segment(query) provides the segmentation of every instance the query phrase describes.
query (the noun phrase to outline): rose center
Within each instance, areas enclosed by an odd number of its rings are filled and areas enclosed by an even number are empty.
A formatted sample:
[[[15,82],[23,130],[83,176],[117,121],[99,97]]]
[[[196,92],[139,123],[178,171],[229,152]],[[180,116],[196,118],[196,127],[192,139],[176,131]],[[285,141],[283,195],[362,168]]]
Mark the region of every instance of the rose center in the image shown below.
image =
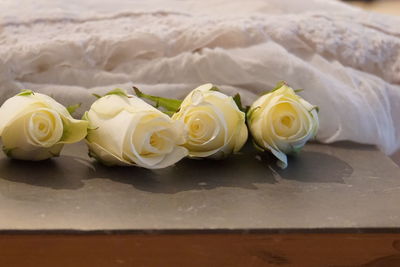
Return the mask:
[[[41,131],[44,131],[46,127],[47,126],[43,123],[41,123],[38,125],[38,129]]]
[[[202,132],[203,128],[203,125],[200,119],[198,118],[194,120],[192,124],[191,122],[190,128],[191,132],[195,134]]]
[[[199,107],[199,109],[193,109],[186,113],[185,116],[184,121],[186,125],[188,132],[188,138],[187,143],[192,146],[198,146],[202,146],[207,143],[215,139],[219,134],[220,128],[216,121],[216,116],[213,111],[205,107]],[[190,149],[195,149],[194,147]]]
[[[281,118],[281,123],[288,128],[291,128],[293,123],[293,119],[294,120],[293,116],[290,116],[286,115]]]
[[[32,132],[36,139],[40,141],[43,141],[49,138],[51,134],[51,129],[54,125],[54,122],[51,115],[44,112],[40,112],[35,114],[34,114],[31,119],[31,124],[32,122],[34,126],[33,128],[33,132]]]
[[[150,142],[149,140],[150,145],[157,149],[161,149],[162,147],[163,141],[161,137],[156,133],[153,133],[150,138]]]

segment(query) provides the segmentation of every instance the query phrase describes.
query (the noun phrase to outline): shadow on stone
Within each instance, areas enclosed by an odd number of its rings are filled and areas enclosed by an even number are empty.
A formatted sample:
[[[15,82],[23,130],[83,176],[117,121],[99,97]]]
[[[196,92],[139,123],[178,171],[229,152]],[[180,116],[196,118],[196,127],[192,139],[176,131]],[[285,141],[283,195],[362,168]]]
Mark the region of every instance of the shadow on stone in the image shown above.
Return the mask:
[[[339,141],[329,144],[329,146],[346,149],[349,149],[363,151],[375,151],[377,150],[376,146],[372,145],[361,144],[359,143],[348,141]]]
[[[294,180],[302,182],[323,183],[345,183],[344,178],[350,177],[353,172],[353,168],[349,164],[334,156],[318,152],[303,151],[299,157],[289,157],[289,164],[288,168],[284,170],[276,169],[278,174],[283,178],[289,180]]]
[[[88,176],[99,178],[107,178],[119,182],[129,184],[140,190],[158,193],[176,193],[189,190],[207,190],[219,187],[236,187],[250,189],[257,189],[256,183],[268,183],[272,184],[276,182],[270,169],[267,162],[257,160],[254,153],[247,153],[245,154],[236,155],[224,160],[204,160],[185,159],[172,167],[160,170],[148,170],[140,168],[130,167],[105,167],[98,163],[94,163],[95,171],[91,170]]]
[[[5,159],[0,159],[0,178],[10,181],[55,189],[80,189],[84,184],[84,180],[98,178],[102,178],[117,182],[131,185],[137,189],[150,192],[171,194],[191,190],[207,190],[222,187],[232,187],[250,189],[257,189],[257,184],[273,184],[277,182],[269,165],[274,166],[275,159],[268,154],[258,155],[248,144],[242,153],[223,160],[201,160],[185,159],[171,167],[159,170],[151,170],[135,167],[107,167],[88,159],[76,158],[69,156],[64,156],[41,162],[30,162]],[[298,157],[290,157],[289,166],[286,170],[277,170],[278,174],[285,179],[304,182],[325,183],[344,183],[344,179],[352,174],[353,170],[349,164],[333,156],[322,153],[305,151]]]
[[[10,159],[6,158],[0,159],[0,177],[3,179],[14,182],[55,189],[76,189],[80,188],[85,184],[81,181],[86,177],[82,177],[82,175],[88,167],[89,161],[85,164],[82,159],[66,156],[47,160],[39,162],[23,161]]]

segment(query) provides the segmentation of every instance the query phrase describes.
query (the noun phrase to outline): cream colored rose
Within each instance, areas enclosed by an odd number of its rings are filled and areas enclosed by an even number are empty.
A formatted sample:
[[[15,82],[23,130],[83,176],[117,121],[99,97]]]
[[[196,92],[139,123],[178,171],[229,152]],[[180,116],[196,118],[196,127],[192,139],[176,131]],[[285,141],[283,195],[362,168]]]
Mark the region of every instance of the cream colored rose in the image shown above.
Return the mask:
[[[121,91],[120,93],[107,95],[94,102],[90,109],[84,116],[89,122],[89,129],[87,139],[87,143],[89,147],[90,155],[107,165],[134,165],[151,169],[157,169],[167,167],[177,162],[187,155],[187,149],[181,146],[185,141],[184,125],[173,120],[168,116],[135,96],[128,96]]]
[[[47,159],[53,156],[58,156],[64,144],[77,142],[81,140],[86,136],[88,123],[85,121],[73,119],[66,108],[50,97],[45,95],[27,90],[7,100],[0,108],[0,133],[3,145],[3,151],[10,157],[18,159],[35,161]]]
[[[188,137],[185,146],[189,151],[190,157],[204,157],[221,158],[240,150],[246,141],[248,136],[248,132],[245,122],[245,114],[240,111],[233,98],[212,89],[213,84],[205,84],[195,89],[185,98],[180,107],[180,110],[171,117],[175,120],[182,121],[185,125],[188,133]]]
[[[318,130],[319,123],[318,119],[317,108],[298,96],[293,89],[284,84],[272,92],[264,95],[254,102],[248,113],[248,123],[250,131],[257,145],[263,149],[269,150],[279,159],[278,164],[281,168],[287,168],[287,158],[286,154],[295,153],[299,151],[304,146],[307,141],[315,136]]]

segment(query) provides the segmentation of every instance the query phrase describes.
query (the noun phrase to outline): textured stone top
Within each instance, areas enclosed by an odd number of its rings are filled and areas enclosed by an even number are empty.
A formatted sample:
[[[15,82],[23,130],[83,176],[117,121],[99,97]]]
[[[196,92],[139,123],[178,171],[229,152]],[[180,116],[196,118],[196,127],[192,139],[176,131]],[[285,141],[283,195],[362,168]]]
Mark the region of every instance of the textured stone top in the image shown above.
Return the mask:
[[[0,155],[0,227],[1,231],[24,230],[171,230],[254,230],[281,231],[285,229],[309,230],[322,229],[348,229],[356,231],[367,228],[394,229],[400,227],[400,168],[373,147],[344,143],[332,146],[313,144],[307,145],[300,157],[289,159],[289,168],[283,171],[276,168],[272,159],[258,157],[249,147],[241,154],[223,161],[195,160],[184,160],[173,167],[162,170],[153,171],[137,168],[105,167],[88,159],[84,144],[66,146],[62,157],[39,163],[15,161]]]

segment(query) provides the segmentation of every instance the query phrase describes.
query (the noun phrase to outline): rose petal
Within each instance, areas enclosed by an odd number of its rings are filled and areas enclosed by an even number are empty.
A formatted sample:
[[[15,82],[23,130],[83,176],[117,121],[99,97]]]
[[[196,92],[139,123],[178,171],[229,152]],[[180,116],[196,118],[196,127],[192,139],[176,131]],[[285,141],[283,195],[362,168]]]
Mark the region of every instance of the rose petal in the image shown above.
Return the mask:
[[[47,159],[55,156],[59,156],[60,153],[63,147],[63,144],[57,144],[53,146],[48,148],[38,147],[31,147],[26,150],[21,148],[7,148],[5,149],[9,152],[6,154],[15,159],[24,160],[35,161],[39,161]]]
[[[92,110],[87,113],[87,117],[89,121],[89,129],[87,137],[88,141],[92,143],[96,143],[103,148],[113,154],[119,157],[119,158],[123,158],[124,145],[124,141],[129,127],[133,127],[137,121],[140,116],[134,116],[129,112],[125,110],[121,111],[117,116],[106,118],[104,116],[100,116]]]
[[[188,150],[185,148],[180,146],[176,146],[172,152],[168,154],[166,154],[162,161],[156,165],[150,166],[146,167],[148,168],[153,169],[159,169],[163,168],[168,167],[178,162],[182,159],[188,155]]]
[[[123,166],[127,166],[134,165],[134,164],[123,159],[112,153],[106,149],[102,147],[96,143],[91,143],[93,142],[86,141],[87,144],[89,148],[90,154],[103,163],[103,164],[111,166],[114,165]]]
[[[2,135],[3,130],[9,122],[13,120],[17,117],[21,115],[31,111],[38,108],[47,106],[43,103],[42,103],[36,99],[29,96],[15,96],[10,98],[4,102],[0,109],[0,135]]]

